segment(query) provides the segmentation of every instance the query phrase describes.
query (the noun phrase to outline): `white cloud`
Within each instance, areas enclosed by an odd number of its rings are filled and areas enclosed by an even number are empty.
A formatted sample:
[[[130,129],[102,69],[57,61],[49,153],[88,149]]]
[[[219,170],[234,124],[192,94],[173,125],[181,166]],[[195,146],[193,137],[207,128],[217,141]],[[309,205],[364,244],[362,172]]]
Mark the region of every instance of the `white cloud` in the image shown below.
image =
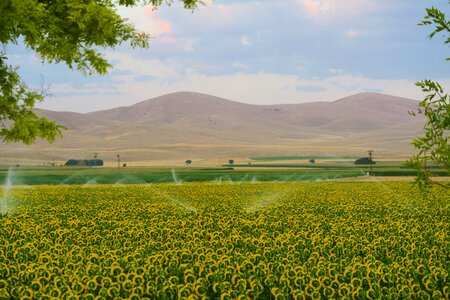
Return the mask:
[[[184,50],[188,52],[193,52],[194,50],[195,41],[192,39],[186,39],[184,45]]]
[[[345,72],[341,69],[330,68],[329,71],[331,74],[336,75],[341,75]]]
[[[120,71],[124,71],[133,75],[134,76],[151,76],[157,79],[164,80],[176,76],[178,76],[180,67],[175,62],[171,61],[165,62],[155,59],[149,59],[139,58],[127,53],[121,52],[107,52],[106,55],[107,59],[111,61],[114,66],[114,70]]]
[[[240,41],[242,45],[247,46],[251,45],[250,40],[246,35],[245,35],[241,37]]]
[[[420,99],[422,94],[412,81],[404,80],[373,79],[360,76],[345,75],[343,71],[338,69],[329,69],[330,77],[318,79],[303,79],[293,75],[287,75],[264,72],[250,74],[242,72],[226,75],[209,76],[175,63],[166,63],[153,59],[137,58],[127,54],[115,52],[107,55],[114,61],[116,70],[126,71],[126,74],[109,74],[109,84],[95,85],[87,84],[75,87],[67,84],[55,87],[57,91],[71,96],[57,95],[38,107],[52,109],[72,110],[82,112],[115,107],[129,105],[167,93],[179,91],[191,91],[204,93],[242,102],[256,104],[267,104],[300,103],[314,101],[332,101],[353,94],[363,92],[378,92],[415,99]],[[237,61],[233,66],[241,70],[246,66]],[[443,85],[450,85],[450,78],[446,80],[440,80]],[[141,80],[136,80],[136,76],[141,76]],[[115,84],[110,83],[113,79]]]
[[[106,83],[87,83],[80,86],[75,86],[70,83],[63,83],[53,84],[50,86],[52,95],[59,96],[57,95],[66,94],[76,95],[83,94],[107,94],[118,93],[116,86],[111,83],[104,82]]]
[[[239,69],[244,69],[248,67],[247,65],[239,62],[236,62],[232,64],[232,67]]]

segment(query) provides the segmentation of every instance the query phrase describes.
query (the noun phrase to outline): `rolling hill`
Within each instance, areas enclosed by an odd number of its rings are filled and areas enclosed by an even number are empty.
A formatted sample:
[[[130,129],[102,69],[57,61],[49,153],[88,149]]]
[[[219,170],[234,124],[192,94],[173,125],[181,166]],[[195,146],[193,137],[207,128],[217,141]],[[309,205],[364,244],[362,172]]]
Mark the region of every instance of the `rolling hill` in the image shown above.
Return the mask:
[[[42,141],[31,147],[15,144],[2,146],[5,158],[17,161],[25,160],[34,161],[63,161],[69,158],[88,158],[95,152],[107,160],[113,160],[118,152],[129,161],[137,162],[150,161],[170,161],[190,158],[196,160],[234,157],[242,159],[253,156],[294,155],[312,154],[317,155],[363,155],[368,147],[375,149],[377,154],[385,157],[409,155],[413,151],[410,141],[422,131],[423,119],[411,117],[408,112],[417,108],[418,101],[386,95],[371,93],[357,94],[331,102],[320,102],[300,104],[272,105],[254,105],[241,103],[203,94],[188,92],[179,92],[158,97],[129,106],[83,114],[78,113],[37,110],[37,114],[44,115],[69,128],[62,138],[50,146]]]

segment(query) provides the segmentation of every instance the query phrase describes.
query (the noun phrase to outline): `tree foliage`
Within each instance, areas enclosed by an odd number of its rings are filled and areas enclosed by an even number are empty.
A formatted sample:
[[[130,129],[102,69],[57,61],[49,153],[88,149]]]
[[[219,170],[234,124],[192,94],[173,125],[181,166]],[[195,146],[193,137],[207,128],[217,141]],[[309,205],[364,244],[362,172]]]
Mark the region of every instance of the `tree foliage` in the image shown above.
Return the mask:
[[[60,134],[63,127],[57,125],[55,122],[49,121],[44,117],[38,117],[32,110],[36,102],[43,100],[43,94],[29,90],[25,84],[21,82],[15,68],[10,66],[5,63],[6,59],[5,55],[0,55],[0,131],[0,135],[4,141],[10,141],[15,142],[19,141],[28,144],[33,143],[37,137],[45,138],[51,143]]]
[[[88,75],[93,73],[104,74],[112,67],[97,49],[102,48],[112,48],[126,42],[135,47],[148,48],[150,36],[146,33],[140,32],[126,19],[122,18],[117,11],[118,6],[131,6],[149,4],[156,8],[163,4],[171,5],[175,0],[56,0],[0,0],[0,41],[4,50],[0,52],[0,136],[6,142],[21,142],[27,144],[33,144],[37,138],[43,138],[51,142],[60,134],[63,128],[43,117],[39,117],[33,112],[33,108],[36,103],[44,100],[43,92],[30,89],[20,78],[15,67],[8,65],[7,60],[6,45],[11,44],[22,44],[28,49],[34,51],[43,62],[54,63],[65,63],[71,69],[76,69]],[[188,9],[193,9],[203,2],[199,0],[178,0]]]
[[[419,26],[430,25],[435,25],[435,29],[428,36],[431,40],[437,33],[443,33],[445,37],[445,44],[450,44],[450,20],[446,20],[445,13],[434,7],[426,9],[427,14],[422,21],[418,24]],[[446,60],[450,60],[449,56]],[[449,3],[450,5],[450,0]]]
[[[431,80],[423,80],[416,83],[426,95],[419,105],[418,114],[422,114],[427,118],[424,127],[424,135],[416,138],[412,143],[418,151],[408,162],[408,165],[413,166],[419,172],[416,181],[420,188],[424,189],[428,187],[433,183],[430,170],[427,166],[428,161],[444,166],[450,172],[450,146],[449,142],[450,134],[450,96],[444,92],[444,90],[439,83]],[[445,14],[437,8],[434,7],[426,9],[427,14],[419,25],[435,25],[435,29],[428,36],[431,40],[437,33],[443,33],[445,38],[445,43],[450,45],[450,20],[446,20]],[[413,116],[418,113],[412,112]]]

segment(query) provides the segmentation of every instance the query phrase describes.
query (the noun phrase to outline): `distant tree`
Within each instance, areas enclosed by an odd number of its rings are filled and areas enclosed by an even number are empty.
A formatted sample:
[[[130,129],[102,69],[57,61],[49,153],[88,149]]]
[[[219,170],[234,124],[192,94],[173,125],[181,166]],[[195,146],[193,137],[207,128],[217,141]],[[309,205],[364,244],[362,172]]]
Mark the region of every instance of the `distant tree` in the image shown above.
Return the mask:
[[[315,163],[315,159],[311,158],[309,161],[309,163],[314,164]]]
[[[374,161],[369,157],[364,157],[357,159],[354,163],[354,164],[359,165],[372,165],[377,163]]]
[[[185,163],[187,165],[191,165],[192,164],[192,160],[186,160]]]
[[[104,74],[112,67],[98,50],[102,48],[113,48],[128,41],[132,47],[148,48],[150,35],[139,31],[126,19],[121,17],[117,10],[118,6],[134,6],[140,4],[149,4],[156,8],[164,3],[171,4],[176,0],[90,0],[85,1],[73,0],[56,1],[44,0],[0,0],[0,44],[4,45],[23,43],[26,48],[35,52],[43,62],[57,63],[64,62],[71,69],[76,69],[88,75],[93,73]],[[64,127],[60,126],[44,117],[39,117],[33,110],[36,103],[43,101],[46,94],[44,90],[38,91],[30,89],[21,79],[17,72],[18,68],[7,63],[6,46],[0,52],[0,137],[5,142],[20,142],[26,144],[33,144],[37,138],[42,138],[52,142],[56,137],[60,136]],[[186,9],[194,9],[199,3],[203,4],[202,0],[177,0],[183,4]]]
[[[228,161],[229,165],[233,165],[234,164],[234,160],[232,159],[231,159]]]
[[[410,112],[413,116],[420,114],[426,116],[426,121],[424,126],[425,134],[416,138],[412,143],[418,151],[406,164],[413,167],[419,172],[415,182],[423,191],[434,183],[439,184],[431,180],[432,175],[429,168],[427,168],[427,161],[431,161],[446,168],[450,173],[450,147],[449,143],[450,121],[450,96],[445,93],[441,85],[437,82],[429,80],[423,80],[416,83],[426,95],[419,105],[419,110],[416,112]],[[443,33],[446,37],[445,44],[450,44],[450,20],[446,20],[445,13],[433,7],[426,9],[427,14],[422,22],[417,25],[435,25],[435,29],[427,36],[431,39],[438,33]],[[450,60],[449,56],[446,60]]]

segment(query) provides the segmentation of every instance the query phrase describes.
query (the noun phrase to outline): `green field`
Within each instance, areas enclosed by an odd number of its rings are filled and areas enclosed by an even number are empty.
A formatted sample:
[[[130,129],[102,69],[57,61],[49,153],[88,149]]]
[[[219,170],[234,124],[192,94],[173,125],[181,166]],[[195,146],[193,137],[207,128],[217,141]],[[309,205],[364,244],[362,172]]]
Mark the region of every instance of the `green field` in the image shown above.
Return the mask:
[[[310,159],[321,160],[344,160],[342,159],[349,160],[355,160],[356,158],[352,156],[270,156],[266,157],[252,157],[251,160],[258,161],[287,161],[300,160],[304,160],[309,161]]]
[[[413,176],[417,175],[416,171],[404,166],[399,162],[384,162],[371,166],[364,165],[360,166],[341,162],[311,164],[303,163],[260,163],[225,165],[221,167],[179,167],[175,168],[165,167],[115,168],[67,167],[38,167],[30,168],[22,167],[10,169],[12,185],[32,185],[89,184],[130,184],[176,182],[223,181],[233,182],[256,181],[324,181],[352,177],[364,176],[368,172],[375,176]],[[439,176],[449,176],[448,172],[437,166],[431,166],[432,173]],[[0,183],[5,182],[8,175],[8,168],[0,168]]]
[[[11,170],[11,180],[13,185],[40,185],[45,184],[49,185],[70,184],[137,184],[144,183],[181,182],[216,181],[238,182],[247,181],[317,181],[330,180],[340,178],[360,176],[366,173],[360,170],[331,170],[327,169],[315,170],[306,169],[288,170],[283,170],[270,168],[262,169],[220,168],[133,168],[72,168],[59,167],[55,168],[19,168]],[[0,182],[5,182],[8,175],[8,169],[0,169]]]
[[[14,187],[1,202],[8,214],[0,216],[0,298],[45,299],[330,299],[449,299],[450,197],[446,188],[435,188],[425,197],[407,183],[276,183],[272,182],[235,184],[214,182],[202,183],[171,184]]]

